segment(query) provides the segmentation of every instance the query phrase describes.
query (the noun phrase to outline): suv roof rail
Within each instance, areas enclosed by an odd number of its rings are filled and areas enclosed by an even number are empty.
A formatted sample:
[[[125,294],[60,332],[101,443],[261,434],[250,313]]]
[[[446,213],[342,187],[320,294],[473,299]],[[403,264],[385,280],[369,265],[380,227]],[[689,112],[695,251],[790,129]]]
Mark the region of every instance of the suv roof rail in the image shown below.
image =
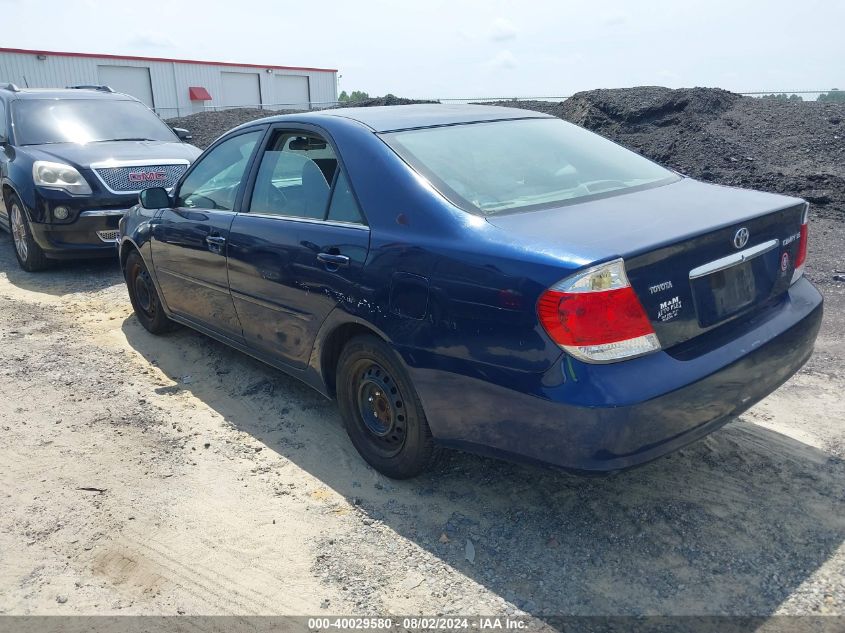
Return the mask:
[[[82,85],[75,85],[65,87],[68,89],[85,89],[94,90],[111,93],[115,92],[109,85],[103,85],[86,84]]]
[[[18,86],[13,83],[9,82],[0,82],[0,89],[3,89],[8,90],[14,92],[18,92],[19,90]]]

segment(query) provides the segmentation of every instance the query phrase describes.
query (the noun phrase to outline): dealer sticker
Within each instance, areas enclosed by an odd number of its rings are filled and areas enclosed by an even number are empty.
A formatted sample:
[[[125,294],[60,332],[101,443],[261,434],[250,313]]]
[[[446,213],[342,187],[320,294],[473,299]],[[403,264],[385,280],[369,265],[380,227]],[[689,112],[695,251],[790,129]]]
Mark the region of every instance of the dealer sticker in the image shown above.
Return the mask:
[[[679,296],[676,296],[671,299],[660,303],[657,317],[661,322],[665,322],[674,319],[679,313],[682,307],[682,302]]]

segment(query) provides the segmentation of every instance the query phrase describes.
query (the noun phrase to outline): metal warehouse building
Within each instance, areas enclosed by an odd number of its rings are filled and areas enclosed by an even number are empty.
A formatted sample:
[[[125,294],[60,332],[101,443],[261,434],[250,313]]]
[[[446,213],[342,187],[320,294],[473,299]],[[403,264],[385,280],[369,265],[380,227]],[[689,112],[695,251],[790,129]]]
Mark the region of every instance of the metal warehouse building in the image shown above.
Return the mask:
[[[185,115],[208,108],[243,107],[262,107],[268,109],[307,109],[319,105],[328,105],[337,100],[337,69],[230,63],[145,57],[0,48],[0,82],[7,81],[23,87],[62,87],[87,84],[107,85],[116,91],[129,94],[139,99],[165,118]]]

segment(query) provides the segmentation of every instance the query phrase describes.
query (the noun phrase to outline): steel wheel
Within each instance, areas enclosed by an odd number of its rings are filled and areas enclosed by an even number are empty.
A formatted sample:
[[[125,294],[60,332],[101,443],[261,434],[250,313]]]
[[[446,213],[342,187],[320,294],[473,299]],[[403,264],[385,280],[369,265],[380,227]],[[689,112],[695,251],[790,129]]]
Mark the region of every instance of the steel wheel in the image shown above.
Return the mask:
[[[440,451],[436,447],[419,398],[400,358],[392,347],[378,337],[366,334],[355,337],[346,343],[337,362],[336,392],[339,406],[350,439],[363,458],[374,468],[387,476],[400,479],[416,476],[433,465]]]
[[[406,438],[404,402],[395,381],[384,368],[377,364],[364,361],[358,369],[358,412],[365,427],[371,436],[370,440],[386,455],[394,455],[402,449]]]
[[[29,252],[27,240],[27,230],[23,218],[21,209],[16,203],[12,203],[10,216],[13,240],[19,258],[23,261],[27,261]]]
[[[160,334],[170,330],[174,323],[167,317],[152,278],[139,252],[134,250],[127,257],[125,264],[125,279],[130,299],[137,318],[143,327],[152,334]]]
[[[147,271],[138,266],[132,271],[134,276],[133,285],[138,306],[143,313],[150,319],[154,319],[156,312],[156,303],[153,299],[153,294],[155,291],[152,280]]]

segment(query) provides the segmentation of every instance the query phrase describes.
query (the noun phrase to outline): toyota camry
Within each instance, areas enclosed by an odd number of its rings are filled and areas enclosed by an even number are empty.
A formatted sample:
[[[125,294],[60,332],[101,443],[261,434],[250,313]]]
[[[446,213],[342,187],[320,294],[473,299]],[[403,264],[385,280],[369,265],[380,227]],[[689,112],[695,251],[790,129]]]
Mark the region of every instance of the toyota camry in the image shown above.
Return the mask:
[[[665,168],[598,135],[548,115],[509,108],[436,104],[332,110],[272,117],[245,124],[222,136],[197,159],[171,190],[148,188],[120,223],[119,254],[134,311],[143,327],[158,335],[177,323],[192,327],[297,377],[337,402],[350,439],[367,463],[390,477],[407,478],[425,470],[444,446],[582,471],[612,471],[644,463],[710,433],[765,397],[795,373],[810,356],[822,316],[822,297],[803,275],[807,253],[808,205],[801,199],[702,183]]]

